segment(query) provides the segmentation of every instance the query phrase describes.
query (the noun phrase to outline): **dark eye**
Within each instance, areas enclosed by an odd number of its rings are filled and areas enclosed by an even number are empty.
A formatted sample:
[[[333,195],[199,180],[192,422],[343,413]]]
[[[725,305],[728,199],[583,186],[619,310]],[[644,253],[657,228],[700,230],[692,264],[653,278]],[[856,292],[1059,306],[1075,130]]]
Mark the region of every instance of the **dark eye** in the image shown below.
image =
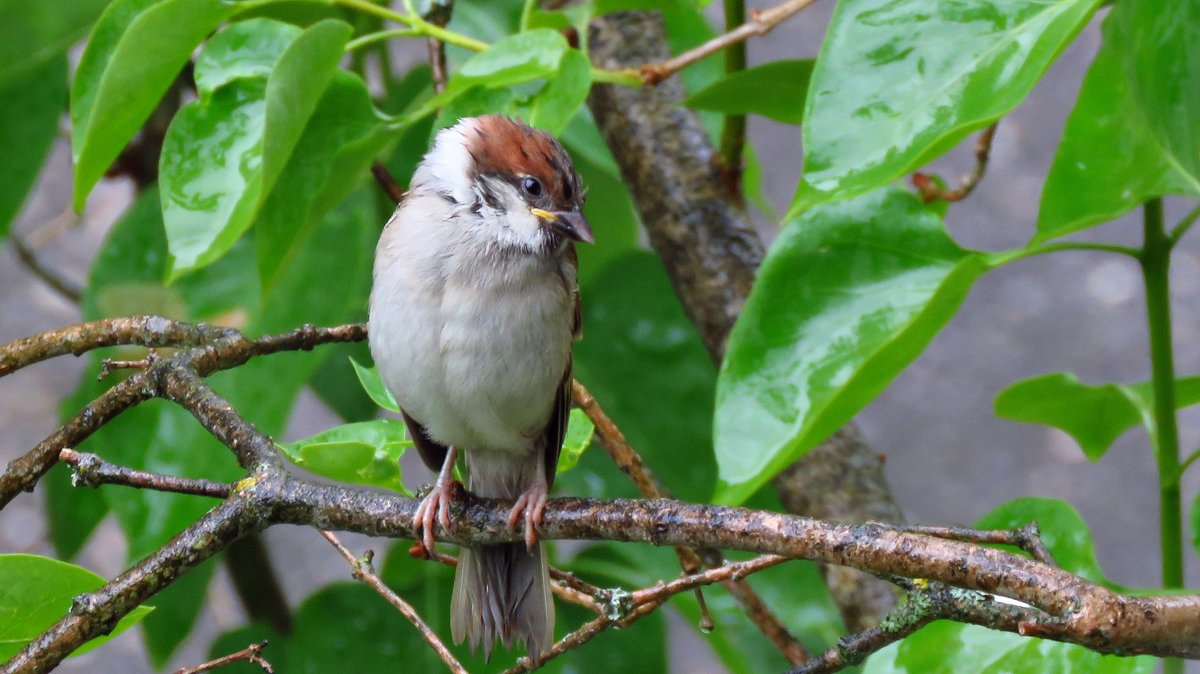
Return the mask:
[[[529,195],[535,197],[541,196],[543,190],[541,182],[535,178],[526,176],[521,181],[521,188]]]

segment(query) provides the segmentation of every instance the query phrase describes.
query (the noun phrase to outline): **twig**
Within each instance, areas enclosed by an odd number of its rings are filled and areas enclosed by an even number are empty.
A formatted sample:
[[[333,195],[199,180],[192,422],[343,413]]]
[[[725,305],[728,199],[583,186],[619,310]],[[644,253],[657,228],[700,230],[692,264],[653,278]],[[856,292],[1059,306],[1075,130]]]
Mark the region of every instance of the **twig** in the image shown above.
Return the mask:
[[[104,484],[112,484],[160,491],[218,498],[227,498],[233,489],[230,485],[203,479],[191,479],[146,472],[115,465],[105,461],[96,454],[76,451],[68,448],[60,451],[59,459],[72,467],[72,485],[77,486],[99,487]]]
[[[154,350],[150,350],[145,358],[133,360],[125,360],[103,359],[101,362],[101,369],[97,376],[97,381],[102,381],[108,377],[114,370],[121,369],[131,369],[144,370],[152,366],[158,359],[158,355]]]
[[[435,94],[440,94],[445,90],[447,79],[447,72],[445,48],[445,42],[430,35],[426,40],[427,49],[432,81]],[[431,5],[429,10],[423,17],[429,24],[442,28],[448,23],[452,12],[453,0],[435,0]]]
[[[788,558],[777,555],[765,555],[742,562],[732,562],[720,567],[703,571],[646,589],[637,591],[631,595],[634,606],[650,603],[661,603],[671,596],[695,587],[721,582],[731,579],[740,579],[758,571],[786,562]]]
[[[438,655],[451,671],[457,674],[466,674],[466,671],[435,633],[410,604],[406,602],[381,581],[370,565],[369,555],[366,562],[358,559],[343,545],[334,534],[328,531],[320,531],[322,535],[354,569],[353,577],[364,582],[384,598],[415,626],[422,637]]]
[[[1054,559],[1042,540],[1037,523],[1031,523],[1015,529],[1003,530],[982,530],[957,526],[950,527],[897,525],[888,523],[877,523],[881,526],[898,531],[933,536],[939,538],[964,542],[1012,545],[1025,551],[1041,562],[1051,565],[1055,565]]]
[[[640,493],[647,498],[669,498],[669,493],[632,446],[628,444],[620,430],[586,388],[576,380],[572,382],[573,401],[593,421],[600,444],[623,472],[630,476]],[[802,662],[807,658],[807,651],[750,586],[733,578],[722,583],[746,613],[749,618],[780,650],[792,665]],[[677,545],[676,553],[685,574],[695,574],[701,569],[701,562],[713,567],[721,567],[725,562],[716,550],[700,551]],[[701,591],[698,587],[695,592],[701,609],[701,626],[710,629],[713,624]]]
[[[997,121],[988,127],[981,133],[976,142],[975,149],[976,164],[971,172],[962,178],[958,187],[951,189],[944,189],[934,182],[929,175],[919,172],[913,174],[912,183],[917,189],[920,197],[926,203],[936,200],[941,200],[949,202],[956,202],[968,197],[984,176],[989,159],[993,140],[999,122]]]
[[[380,162],[377,161],[372,164],[371,171],[377,182],[390,199],[397,204],[402,200],[405,192],[404,188],[395,179],[387,168]]]
[[[82,289],[74,282],[68,280],[49,268],[41,262],[36,253],[24,239],[15,231],[10,233],[9,238],[19,261],[34,275],[65,299],[74,304],[79,304],[82,296]]]
[[[242,650],[193,667],[186,667],[176,670],[174,674],[200,674],[226,665],[244,661],[256,664],[267,674],[274,674],[274,669],[269,662],[262,657],[261,653],[270,644],[266,639],[256,644],[253,644]]]
[[[652,63],[642,66],[640,70],[644,85],[655,85],[691,64],[732,45],[742,42],[751,37],[765,35],[786,19],[814,3],[816,0],[789,0],[769,9],[750,12],[750,20],[729,31],[662,63]]]

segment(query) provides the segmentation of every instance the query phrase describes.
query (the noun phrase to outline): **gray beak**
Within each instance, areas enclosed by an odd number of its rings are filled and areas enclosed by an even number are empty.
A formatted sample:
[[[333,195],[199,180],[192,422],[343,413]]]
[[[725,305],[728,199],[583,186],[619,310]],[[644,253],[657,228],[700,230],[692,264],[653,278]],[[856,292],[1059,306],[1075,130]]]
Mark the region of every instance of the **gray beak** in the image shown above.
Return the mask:
[[[589,224],[579,209],[576,208],[566,212],[560,211],[551,212],[553,218],[549,220],[549,225],[566,238],[588,244],[594,243],[594,236]]]

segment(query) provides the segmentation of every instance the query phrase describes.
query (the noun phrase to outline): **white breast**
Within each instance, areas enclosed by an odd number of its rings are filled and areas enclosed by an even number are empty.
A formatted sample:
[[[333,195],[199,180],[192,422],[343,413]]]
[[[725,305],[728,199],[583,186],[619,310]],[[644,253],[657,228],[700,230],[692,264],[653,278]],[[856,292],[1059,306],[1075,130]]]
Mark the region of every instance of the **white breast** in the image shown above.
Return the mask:
[[[544,429],[569,358],[574,300],[557,257],[497,251],[494,246],[475,245],[466,226],[447,220],[453,215],[452,206],[438,195],[410,196],[383,234],[377,250],[370,314],[370,348],[381,375],[402,408],[425,426],[435,441],[465,449],[528,453]]]

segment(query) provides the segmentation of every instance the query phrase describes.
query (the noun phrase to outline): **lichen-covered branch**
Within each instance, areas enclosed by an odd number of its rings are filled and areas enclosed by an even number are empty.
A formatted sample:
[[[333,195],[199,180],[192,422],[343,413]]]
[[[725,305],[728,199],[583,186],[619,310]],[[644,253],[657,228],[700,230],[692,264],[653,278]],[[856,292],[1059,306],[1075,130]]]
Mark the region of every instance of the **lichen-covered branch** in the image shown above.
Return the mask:
[[[840,654],[820,658],[828,672],[865,655],[930,615],[1084,645],[1100,652],[1200,658],[1200,595],[1125,596],[1073,575],[1046,561],[961,540],[1021,542],[1036,552],[1040,545],[1036,532],[1020,529],[1005,535],[954,529],[912,529],[880,524],[842,524],[771,512],[684,503],[672,500],[566,499],[550,501],[539,533],[542,539],[608,540],[678,546],[701,550],[733,549],[762,553],[756,560],[728,564],[628,594],[629,601],[583,625],[554,647],[554,654],[577,647],[607,628],[626,626],[657,609],[669,596],[707,583],[722,582],[794,558],[857,569],[892,580],[932,607],[914,613],[912,602],[878,626],[849,638]],[[360,487],[322,482],[291,473],[270,438],[248,423],[199,376],[245,361],[252,356],[365,336],[361,325],[325,329],[308,328],[256,340],[226,335],[153,361],[106,394],[108,402],[94,413],[78,415],[38,447],[50,447],[66,437],[84,436],[133,401],[159,395],[183,406],[235,453],[249,474],[231,487],[183,489],[226,499],[192,526],[98,590],[78,596],[70,612],[0,668],[4,672],[46,672],[88,640],[110,632],[121,617],[190,570],[244,536],[281,523],[410,539],[417,500]],[[438,540],[472,546],[515,541],[523,534],[510,531],[506,521],[511,504],[466,496],[456,505],[454,529],[436,531]],[[155,488],[179,485],[166,477],[103,468],[103,464],[82,467],[100,481]],[[17,462],[0,479],[0,484],[37,483],[25,464]],[[58,446],[55,456],[82,465],[83,456]],[[1017,600],[1028,607],[995,602],[989,594]]]

